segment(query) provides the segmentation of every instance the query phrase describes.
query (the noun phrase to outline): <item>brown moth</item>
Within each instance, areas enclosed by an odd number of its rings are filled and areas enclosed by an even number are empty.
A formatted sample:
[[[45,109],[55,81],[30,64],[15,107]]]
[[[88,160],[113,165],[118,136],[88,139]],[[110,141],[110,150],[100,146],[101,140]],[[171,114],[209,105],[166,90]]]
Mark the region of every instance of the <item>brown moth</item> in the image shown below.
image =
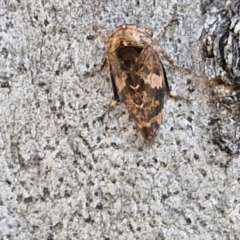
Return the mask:
[[[135,122],[137,127],[140,131],[145,140],[149,141],[153,140],[157,133],[163,117],[164,94],[166,90],[169,91],[166,74],[160,59],[152,38],[153,34],[149,29],[133,25],[122,25],[111,32],[106,36],[102,36],[105,42],[106,52],[106,59],[109,65],[115,101],[119,99],[118,93],[124,102],[128,110],[131,117]]]

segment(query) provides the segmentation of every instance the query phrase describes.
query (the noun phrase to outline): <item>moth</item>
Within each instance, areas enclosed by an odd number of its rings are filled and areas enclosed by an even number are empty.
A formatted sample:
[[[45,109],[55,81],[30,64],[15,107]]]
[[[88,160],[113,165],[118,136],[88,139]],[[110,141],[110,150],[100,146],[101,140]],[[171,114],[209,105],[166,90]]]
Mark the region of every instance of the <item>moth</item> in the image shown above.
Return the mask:
[[[155,137],[162,122],[163,118],[163,111],[165,90],[166,91],[170,92],[165,70],[159,56],[159,49],[154,45],[153,34],[151,30],[143,27],[132,25],[122,25],[111,32],[107,35],[101,35],[105,43],[106,53],[105,59],[108,63],[110,70],[113,92],[115,101],[119,101],[119,95],[124,102],[132,119],[133,119],[137,127],[146,141],[152,141]],[[94,26],[96,31],[99,31],[97,26]]]

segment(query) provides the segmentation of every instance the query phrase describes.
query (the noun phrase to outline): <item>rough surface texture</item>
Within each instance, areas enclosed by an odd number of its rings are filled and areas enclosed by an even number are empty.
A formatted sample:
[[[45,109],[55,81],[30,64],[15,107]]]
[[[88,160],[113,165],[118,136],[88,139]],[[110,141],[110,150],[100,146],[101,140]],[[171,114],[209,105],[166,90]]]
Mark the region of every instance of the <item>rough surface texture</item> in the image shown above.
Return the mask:
[[[240,2],[236,0],[230,3],[224,8],[220,11],[216,13],[207,20],[205,25],[207,36],[205,41],[207,50],[206,73],[209,78],[220,78],[226,83],[232,85],[240,85],[240,45],[239,41],[240,25]]]
[[[240,104],[240,0],[231,0],[218,10],[214,7],[213,3],[209,4],[210,8],[203,7],[208,13],[205,25],[205,32],[203,49],[205,50],[205,72],[212,85],[214,97],[217,103],[216,108],[218,111],[218,115],[216,118],[216,123],[213,129],[215,140],[214,140],[219,146],[223,150],[231,154],[239,153],[240,145],[240,131],[239,126]]]
[[[207,239],[238,239],[240,234],[239,222],[240,194],[240,159],[236,151],[225,151],[215,139],[215,125],[219,123],[219,112],[204,70],[201,42],[204,24],[207,18],[226,6],[224,1],[203,1],[182,0],[178,5],[175,0],[143,1],[70,1],[40,1],[0,0],[0,75],[1,79],[0,102],[0,239],[28,240],[33,239]],[[104,45],[100,38],[92,29],[92,23],[96,22],[107,32],[124,23],[138,24],[150,28],[157,33],[172,19],[177,20],[166,32],[158,43],[180,66],[189,68],[193,71],[190,75],[182,68],[174,68],[164,61],[170,85],[180,95],[189,100],[175,100],[167,97],[165,107],[165,118],[155,142],[151,145],[145,145],[140,135],[136,130],[123,104],[119,105],[102,121],[98,119],[106,110],[112,98],[111,83],[105,80],[110,77],[107,69],[93,77],[85,77],[83,73],[99,68],[104,52]],[[231,115],[222,123],[224,128],[237,134]]]

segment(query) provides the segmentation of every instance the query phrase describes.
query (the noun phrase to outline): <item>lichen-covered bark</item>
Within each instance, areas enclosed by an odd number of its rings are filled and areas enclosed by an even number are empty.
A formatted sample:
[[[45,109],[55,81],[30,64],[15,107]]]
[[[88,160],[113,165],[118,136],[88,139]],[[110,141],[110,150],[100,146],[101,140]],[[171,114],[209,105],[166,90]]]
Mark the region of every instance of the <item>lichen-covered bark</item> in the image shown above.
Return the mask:
[[[217,103],[216,108],[218,111],[218,117],[215,126],[213,126],[214,138],[215,143],[224,151],[228,152],[230,154],[239,154],[240,144],[239,117],[240,111],[240,43],[239,39],[240,29],[240,2],[237,0],[227,2],[219,11],[213,12],[214,7],[210,5],[210,9],[208,12],[205,27],[204,47],[205,53],[205,72],[212,85],[213,93]]]
[[[216,140],[216,125],[231,134],[238,134],[234,124],[232,115],[228,115],[226,121],[219,122],[220,114],[207,77],[204,73],[205,61],[202,52],[202,42],[205,35],[203,30],[208,18],[226,6],[223,0],[215,6],[211,1],[196,1],[184,0],[177,4],[173,0],[145,1],[51,1],[11,1],[1,1],[0,8],[0,183],[0,239],[135,239],[237,239],[239,235],[239,196],[240,188],[239,179],[240,167],[238,149],[227,151]],[[164,120],[154,144],[146,146],[131,120],[124,105],[120,104],[103,119],[98,118],[105,113],[111,100],[112,92],[108,69],[91,77],[86,77],[85,73],[99,68],[104,52],[104,45],[101,39],[92,29],[93,22],[99,23],[105,33],[124,23],[140,25],[151,29],[157,34],[171,19],[175,19],[174,24],[169,27],[158,43],[180,67],[173,67],[163,59],[170,85],[184,100],[177,100],[167,97],[164,108]],[[190,73],[183,68],[191,69]]]

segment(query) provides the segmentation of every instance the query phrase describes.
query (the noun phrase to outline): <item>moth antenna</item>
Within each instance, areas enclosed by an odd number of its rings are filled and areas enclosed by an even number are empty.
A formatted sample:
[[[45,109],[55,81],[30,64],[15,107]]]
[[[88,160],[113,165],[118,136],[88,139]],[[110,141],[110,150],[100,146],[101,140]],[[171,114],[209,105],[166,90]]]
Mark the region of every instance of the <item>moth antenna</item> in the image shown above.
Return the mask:
[[[153,44],[157,44],[156,43],[165,33],[168,27],[172,25],[174,21],[175,22],[179,22],[178,21],[177,19],[173,19],[169,21],[164,27],[164,28],[159,31],[156,35],[156,36],[153,37]]]
[[[93,25],[93,29],[96,33],[97,31],[97,34],[101,37],[105,44],[107,41],[107,36],[102,33],[101,28],[97,23],[94,23]]]
[[[171,58],[169,54],[162,49],[163,48],[157,47],[155,46],[154,48],[156,52],[157,52],[160,57],[161,58],[165,58],[171,65],[175,67],[179,67],[177,63]]]

